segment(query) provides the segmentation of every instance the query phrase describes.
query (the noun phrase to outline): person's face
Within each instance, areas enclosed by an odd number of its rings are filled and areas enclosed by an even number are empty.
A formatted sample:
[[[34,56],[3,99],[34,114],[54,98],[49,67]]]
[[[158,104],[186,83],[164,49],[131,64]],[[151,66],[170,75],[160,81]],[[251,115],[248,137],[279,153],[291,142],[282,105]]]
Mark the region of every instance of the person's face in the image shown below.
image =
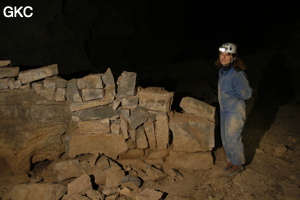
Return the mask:
[[[232,59],[233,59],[232,54],[225,52],[220,52],[219,56],[220,62],[223,66],[226,66],[231,63]]]

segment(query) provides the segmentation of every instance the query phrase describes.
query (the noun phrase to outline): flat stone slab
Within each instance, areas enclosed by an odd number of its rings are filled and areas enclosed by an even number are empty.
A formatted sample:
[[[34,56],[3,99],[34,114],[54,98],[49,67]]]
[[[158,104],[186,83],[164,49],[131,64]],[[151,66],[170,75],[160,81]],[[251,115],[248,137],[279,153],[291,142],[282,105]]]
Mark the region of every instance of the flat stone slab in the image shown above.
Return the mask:
[[[88,121],[82,121],[78,122],[79,132],[83,134],[92,133],[109,133],[111,131],[110,126],[110,121],[107,117],[107,119],[94,120]]]
[[[80,121],[94,120],[99,119],[103,119],[112,117],[116,115],[119,115],[120,111],[116,110],[113,110],[112,106],[104,106],[100,107],[96,107],[83,110],[78,111],[73,115],[76,116],[80,119]]]
[[[22,84],[30,83],[31,82],[42,79],[44,78],[53,76],[58,74],[58,65],[56,64],[52,64],[54,65],[51,65],[35,69],[28,70],[24,71],[21,71],[19,74],[19,80],[21,80]]]
[[[116,159],[119,154],[126,152],[128,148],[124,138],[122,135],[108,134],[86,134],[84,135],[80,135],[66,136],[69,141],[66,153],[69,157],[73,158],[77,155],[89,153],[93,154],[102,153],[114,159]]]
[[[4,68],[0,68],[0,78],[9,77],[17,77],[19,73],[19,67],[2,67]]]
[[[204,102],[191,97],[183,97],[181,101],[180,106],[186,113],[197,116],[207,119],[211,121],[215,121],[215,112],[216,108]]]
[[[4,67],[10,65],[11,65],[11,61],[9,60],[0,60],[0,67]]]
[[[95,100],[94,100],[86,102],[80,102],[70,103],[70,108],[72,112],[86,109],[100,106],[104,106],[109,104],[113,102],[111,101],[103,101],[99,99]]]

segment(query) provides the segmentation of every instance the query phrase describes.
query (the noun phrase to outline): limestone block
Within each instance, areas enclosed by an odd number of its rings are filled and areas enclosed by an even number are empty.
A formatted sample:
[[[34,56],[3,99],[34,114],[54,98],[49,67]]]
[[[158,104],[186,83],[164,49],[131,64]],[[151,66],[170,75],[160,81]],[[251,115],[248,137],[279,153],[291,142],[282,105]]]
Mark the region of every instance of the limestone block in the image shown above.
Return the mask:
[[[109,133],[111,131],[110,128],[110,122],[108,118],[106,119],[95,120],[85,121],[79,121],[78,123],[79,131],[81,134],[96,133]]]
[[[181,101],[180,106],[186,113],[200,117],[201,117],[214,122],[215,120],[215,112],[216,108],[204,102],[191,97],[183,97]]]
[[[55,86],[55,88],[65,88],[67,87],[67,83],[68,81],[60,77],[56,76],[52,77],[49,77],[45,79],[44,79],[43,83],[45,88],[53,87],[53,83]]]
[[[3,197],[3,200],[15,199],[30,200],[42,200],[40,199],[47,200],[57,200],[61,199],[63,195],[67,192],[67,187],[62,185],[56,184],[36,183],[33,183],[29,184],[20,184],[15,187]]]
[[[148,155],[143,159],[145,162],[150,164],[151,163],[156,164],[154,163],[152,162],[157,162],[157,161],[159,162],[163,160],[169,153],[170,149],[164,150],[153,150],[147,149],[147,152],[144,154]]]
[[[110,167],[104,170],[106,177],[105,186],[109,188],[115,188],[122,184],[121,183],[121,182],[125,175],[125,173],[122,169],[117,163],[110,159],[109,160]]]
[[[91,88],[91,84],[85,79],[84,78],[81,78],[77,79],[77,87],[80,91],[81,90],[85,88]]]
[[[130,116],[130,110],[126,109],[122,109],[121,112],[124,117],[124,118],[128,120]]]
[[[31,90],[31,86],[30,83],[28,83],[26,84],[21,86],[17,89],[24,90],[28,91]]]
[[[51,101],[55,100],[54,99],[55,89],[55,87],[51,88],[41,88],[39,94],[40,96],[45,98]]]
[[[56,83],[48,79],[44,79],[43,82],[43,87],[46,88],[56,88]]]
[[[0,90],[3,90],[8,89],[8,85],[9,79],[5,78],[6,79],[0,79]]]
[[[131,115],[128,120],[129,124],[134,128],[136,128],[144,123],[148,119],[146,109],[145,109],[141,107],[139,107],[135,108],[132,112]]]
[[[100,106],[104,106],[109,104],[113,102],[111,101],[104,101],[97,99],[98,100],[94,100],[86,102],[80,102],[70,103],[70,107],[71,111],[78,111],[86,109]]]
[[[108,156],[114,159],[120,154],[126,152],[128,148],[126,143],[125,140],[122,135],[102,134],[87,134],[83,135],[76,135],[68,136],[71,138],[67,142],[66,154],[71,158],[75,157],[77,155],[88,153],[94,154],[99,153],[103,153]],[[113,144],[113,149],[112,147]]]
[[[120,124],[113,124],[115,123],[111,124],[111,134],[118,134],[116,135],[120,134]]]
[[[159,150],[163,150],[168,148],[169,144],[170,137],[169,126],[169,119],[167,115],[163,114],[155,116],[157,120],[155,123],[156,142],[156,143],[158,151]]]
[[[139,98],[138,96],[124,96],[126,97],[122,98],[122,109],[132,109],[136,108],[138,104]]]
[[[79,91],[77,87],[76,80],[77,79],[72,79],[68,81],[67,85],[66,94],[66,98],[67,102],[73,103],[74,102],[82,102],[82,99],[79,93]]]
[[[94,176],[95,180],[94,180],[97,185],[104,185],[106,180],[105,168],[106,169],[108,169],[110,166],[109,158],[108,158],[104,155],[102,155],[96,162],[95,167],[88,173]]]
[[[112,73],[110,68],[108,68],[104,74],[102,76],[103,84],[104,82],[105,86],[110,85],[115,85],[115,82],[114,77]]]
[[[105,86],[105,95],[104,99],[108,101],[109,100],[114,100],[114,99],[116,95],[116,88],[114,78],[112,73],[109,67],[106,72],[102,75],[102,79]]]
[[[114,100],[113,105],[113,109],[116,110],[118,109],[121,104],[122,101],[123,100],[118,98]]]
[[[129,124],[128,128],[129,138],[134,142],[136,142],[136,129]]]
[[[136,159],[144,157],[145,153],[143,149],[139,149],[135,148],[136,149],[132,149],[128,150],[125,154],[119,156],[119,159]]]
[[[104,89],[104,98],[102,98],[106,101],[113,101],[115,99],[116,93],[115,89],[115,85],[107,85]]]
[[[121,132],[124,138],[127,139],[129,138],[128,129],[128,123],[126,119],[123,115],[122,113],[120,116],[120,126]]]
[[[156,141],[155,130],[154,123],[149,117],[148,120],[144,123],[144,127],[146,135],[148,140],[150,150],[151,149],[156,149]]]
[[[61,140],[61,136],[72,127],[71,124],[71,113],[67,105],[48,100],[30,91],[16,90],[0,91],[0,125],[1,129],[0,134],[0,157],[6,160],[14,174],[19,174],[26,173],[30,170],[30,166],[36,162],[47,159],[49,160],[58,158],[64,151],[64,146]]]
[[[145,127],[141,126],[137,128],[136,137],[137,148],[144,149],[148,148],[149,147],[147,138],[145,132],[144,128]]]
[[[67,189],[68,191],[67,195],[70,196],[74,195],[75,194],[79,194],[85,191],[90,188],[92,188],[91,180],[89,175],[87,174],[83,174],[67,185]]]
[[[0,70],[0,80],[1,78],[10,77],[17,77],[19,73],[19,67],[1,67]]]
[[[84,88],[86,89],[82,89],[82,97],[83,101],[88,101],[98,99],[100,99],[104,97],[104,93],[103,89],[98,89]]]
[[[90,88],[97,89],[103,88],[102,80],[101,78],[102,74],[90,74],[82,78],[88,82],[88,86],[86,87]]]
[[[117,97],[119,98],[127,96],[134,96],[136,92],[136,73],[134,72],[128,72],[124,71],[118,79],[117,81],[118,89]]]
[[[57,101],[65,101],[66,99],[66,88],[57,88],[55,93],[54,96],[54,100]]]
[[[139,99],[139,105],[150,110],[161,112],[169,112],[171,109],[172,104],[173,100],[174,93],[173,92],[169,92],[163,89],[164,88],[152,87],[148,87],[150,88],[140,89],[138,93]]]
[[[213,158],[210,152],[197,152],[193,153],[185,152],[178,152],[170,151],[169,155],[165,159],[165,164],[169,165],[176,169],[181,170],[198,170],[209,169],[213,164]]]
[[[170,114],[170,129],[173,135],[173,147],[174,151],[192,152],[205,151],[211,151],[215,144],[214,135],[215,123],[206,119],[186,114],[174,112]]]
[[[0,60],[0,67],[3,67],[11,65],[11,61],[9,60]]]
[[[104,195],[100,192],[96,190],[90,189],[89,188],[86,192],[86,194],[89,199],[96,200],[104,200]]]
[[[32,86],[33,91],[37,94],[40,94],[41,89],[44,88],[43,83],[41,82],[35,82],[31,84]]]
[[[18,87],[22,86],[22,84],[20,80],[15,80],[14,85],[15,83],[15,88],[20,88]]]
[[[88,168],[83,165],[77,160],[65,160],[67,161],[63,161],[56,163],[54,163],[53,168],[54,173],[55,171],[57,181],[61,181],[72,178],[81,176],[81,175],[85,174],[88,169]]]
[[[146,189],[144,190],[140,193],[137,195],[135,199],[138,200],[157,200],[161,199],[164,193],[163,192],[152,189]]]
[[[126,175],[122,180],[121,183],[122,187],[126,187],[131,189],[133,190],[139,188],[142,184],[141,178],[140,180],[138,177],[130,175]]]
[[[52,64],[54,65],[51,65],[35,69],[28,70],[24,71],[21,71],[19,74],[19,79],[21,80],[22,84],[30,83],[31,82],[42,79],[48,77],[53,76],[58,74],[58,68],[57,64]]]
[[[14,78],[10,78],[9,77],[8,82],[7,84],[9,89],[15,89],[15,79]]]
[[[131,189],[127,188],[128,187],[123,187],[123,188],[118,190],[119,194],[124,195],[129,197],[131,194]]]
[[[167,177],[167,175],[165,173],[158,169],[150,165],[147,165],[147,166],[144,170],[146,174],[146,176],[144,177],[140,177],[145,181],[157,181]]]
[[[116,115],[119,115],[119,111],[117,110],[113,110],[112,106],[101,106],[103,107],[98,107],[90,108],[78,111],[75,114],[75,116],[80,117],[78,118],[82,121],[91,120],[101,119],[110,118]]]

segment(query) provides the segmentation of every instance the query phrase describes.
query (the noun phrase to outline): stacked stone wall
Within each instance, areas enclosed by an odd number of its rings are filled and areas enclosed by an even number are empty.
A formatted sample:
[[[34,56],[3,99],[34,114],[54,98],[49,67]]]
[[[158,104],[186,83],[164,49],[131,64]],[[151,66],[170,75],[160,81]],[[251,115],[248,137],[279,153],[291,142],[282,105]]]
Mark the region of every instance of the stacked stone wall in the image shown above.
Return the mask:
[[[215,108],[199,100],[189,97],[184,97],[179,105],[183,111],[179,113],[171,110],[174,93],[158,87],[141,88],[136,85],[137,73],[124,71],[116,81],[109,67],[104,73],[90,74],[81,78],[66,80],[58,76],[58,66],[55,64],[31,70],[19,71],[19,67],[11,66],[10,61],[0,61],[0,92],[4,93],[9,90],[19,90],[31,92],[49,101],[65,105],[69,110],[72,127],[63,134],[59,133],[62,139],[62,145],[64,149],[64,161],[61,156],[54,160],[56,164],[49,170],[55,178],[52,182],[60,181],[74,177],[90,181],[84,174],[93,175],[97,185],[104,185],[110,188],[120,187],[128,178],[123,171],[136,171],[135,175],[144,181],[161,179],[167,176],[175,176],[173,169],[184,170],[192,170],[207,169],[211,167],[214,161],[210,152],[214,146],[214,131],[215,125],[214,120]],[[105,169],[110,168],[105,173],[98,173],[105,163],[109,163]],[[87,164],[78,158],[88,154]],[[70,176],[63,177],[64,168],[68,169]],[[79,193],[70,194],[71,188],[65,196],[71,196]],[[72,181],[70,187],[77,184]],[[46,154],[43,159],[48,159]],[[41,161],[41,157],[35,161]],[[87,183],[87,188],[91,187]],[[132,180],[128,181],[132,184]]]

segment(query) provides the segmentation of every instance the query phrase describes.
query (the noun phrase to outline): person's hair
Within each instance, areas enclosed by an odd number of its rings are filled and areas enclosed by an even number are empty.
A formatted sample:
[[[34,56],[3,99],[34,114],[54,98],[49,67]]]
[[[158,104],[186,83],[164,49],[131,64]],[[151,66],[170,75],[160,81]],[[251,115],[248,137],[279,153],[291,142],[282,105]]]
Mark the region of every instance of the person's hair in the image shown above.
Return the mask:
[[[232,61],[233,68],[237,71],[243,71],[247,69],[246,65],[245,64],[240,58],[234,56],[236,55],[232,54],[233,58],[235,58],[233,62]],[[217,66],[220,70],[223,67],[220,61],[220,58],[218,58],[215,62],[215,66]]]

